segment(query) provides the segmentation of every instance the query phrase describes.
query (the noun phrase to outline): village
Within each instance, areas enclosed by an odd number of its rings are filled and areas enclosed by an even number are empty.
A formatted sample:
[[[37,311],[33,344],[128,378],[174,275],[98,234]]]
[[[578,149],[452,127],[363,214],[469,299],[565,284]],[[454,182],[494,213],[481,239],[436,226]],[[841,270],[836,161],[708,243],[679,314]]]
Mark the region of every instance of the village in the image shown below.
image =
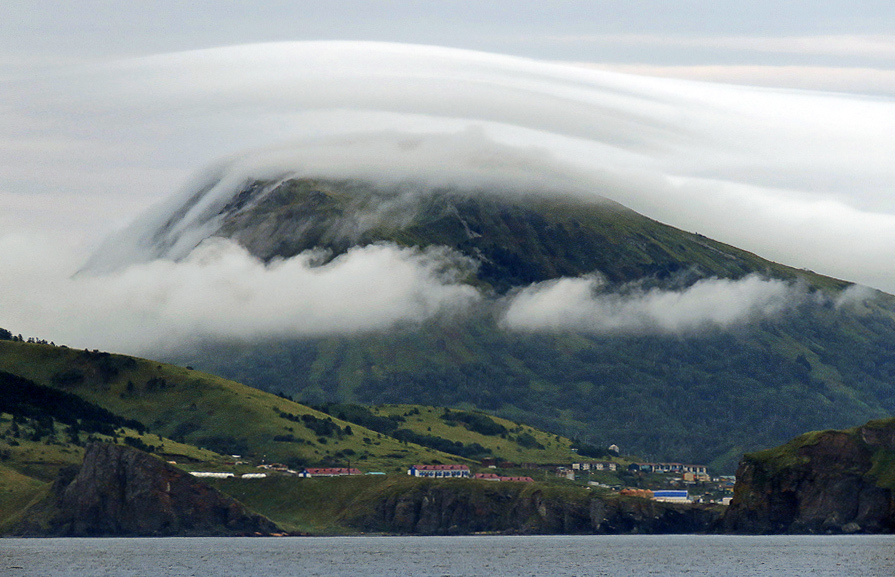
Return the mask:
[[[713,503],[729,505],[735,480],[733,476],[709,476],[707,466],[672,462],[628,462],[624,460],[580,460],[562,464],[511,463],[494,459],[483,459],[476,471],[467,464],[416,464],[407,469],[406,475],[423,479],[450,480],[475,480],[493,482],[532,483],[536,482],[557,483],[572,483],[591,488],[614,492],[624,496],[639,497],[658,501],[684,503]],[[195,471],[190,473],[195,477],[221,479],[265,479],[270,475],[289,476],[297,478],[324,478],[387,475],[381,471],[364,472],[355,467],[308,467],[296,470],[279,463],[256,465],[257,472],[236,473],[230,472]],[[234,461],[234,465],[248,465],[243,461]]]

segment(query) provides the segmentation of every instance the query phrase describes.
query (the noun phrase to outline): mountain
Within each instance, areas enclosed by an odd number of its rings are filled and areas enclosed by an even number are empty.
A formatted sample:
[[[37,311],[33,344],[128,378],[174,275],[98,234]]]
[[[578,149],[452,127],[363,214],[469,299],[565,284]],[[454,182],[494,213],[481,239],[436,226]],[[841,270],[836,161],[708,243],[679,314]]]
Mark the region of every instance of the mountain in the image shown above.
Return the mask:
[[[407,403],[479,409],[599,445],[619,444],[623,451],[665,460],[710,463],[717,471],[732,471],[742,452],[774,446],[807,429],[842,428],[891,414],[895,408],[895,298],[842,281],[774,263],[743,250],[656,222],[608,200],[591,195],[300,178],[286,175],[227,187],[217,180],[145,219],[112,248],[98,253],[90,266],[99,271],[154,258],[182,259],[204,240],[215,237],[231,239],[271,266],[297,255],[313,254],[313,266],[324,267],[356,248],[373,245],[436,251],[452,278],[475,288],[482,297],[464,313],[431,316],[420,322],[397,323],[388,330],[357,331],[340,336],[210,340],[167,357],[273,392],[282,391],[305,402]],[[550,295],[553,308],[538,316],[536,306]]]

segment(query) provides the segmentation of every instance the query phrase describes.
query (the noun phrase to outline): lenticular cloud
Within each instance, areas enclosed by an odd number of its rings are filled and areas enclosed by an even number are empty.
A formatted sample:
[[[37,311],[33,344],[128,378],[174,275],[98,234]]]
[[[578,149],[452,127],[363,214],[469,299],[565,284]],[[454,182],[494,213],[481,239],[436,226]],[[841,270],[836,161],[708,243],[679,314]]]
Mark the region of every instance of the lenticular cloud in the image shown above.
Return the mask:
[[[752,88],[627,75],[520,58],[436,47],[362,42],[296,42],[227,47],[142,58],[0,84],[0,198],[4,231],[29,221],[57,231],[108,229],[110,215],[127,223],[138,210],[156,202],[158,206],[98,252],[92,263],[108,276],[66,278],[24,273],[16,278],[17,302],[2,308],[2,324],[43,337],[82,343],[99,334],[126,334],[189,301],[176,284],[199,270],[215,279],[230,307],[210,311],[197,299],[194,309],[219,318],[192,318],[190,326],[208,333],[283,334],[266,309],[241,319],[239,294],[259,308],[261,294],[296,326],[357,330],[333,303],[353,296],[341,291],[308,291],[300,304],[285,290],[260,291],[263,282],[278,284],[285,276],[274,268],[243,262],[239,279],[226,279],[222,262],[202,270],[190,256],[214,232],[213,211],[196,220],[183,219],[178,251],[168,252],[153,244],[181,201],[207,182],[188,183],[181,196],[160,204],[203,166],[218,166],[208,208],[227,200],[246,179],[282,175],[360,178],[378,182],[417,182],[423,187],[458,186],[509,193],[530,191],[608,197],[655,219],[727,242],[777,261],[895,292],[890,263],[895,261],[895,138],[895,101],[828,93]],[[523,291],[507,311],[506,324],[515,328],[549,325],[546,310],[564,319],[575,316],[557,295],[563,294],[605,321],[581,330],[624,330],[648,325],[671,331],[702,323],[719,326],[779,310],[791,289],[761,279],[693,286],[690,292],[595,298],[587,281],[569,279]],[[399,252],[362,250],[340,265],[360,274],[362,261],[382,264],[389,253],[418,272],[404,277],[412,288],[363,303],[371,326],[382,327],[395,320],[424,318],[442,305],[470,298],[469,288],[431,276],[420,257]],[[700,289],[734,307],[676,317],[662,310],[689,310]],[[112,304],[123,302],[115,287],[131,295],[133,307],[101,312],[82,291],[87,284]],[[103,322],[74,322],[54,336],[62,314],[107,316]],[[295,276],[297,291],[317,278],[297,262],[280,265],[309,273]],[[53,301],[45,287],[68,287],[72,292]],[[22,247],[22,262],[36,262],[34,243]],[[153,291],[121,281],[142,275]]]
[[[91,196],[133,194],[160,200],[177,186],[158,187],[165,171],[185,175],[224,157],[235,161],[245,172],[290,160],[285,169],[378,176],[400,175],[441,183],[478,178],[488,185],[497,177],[542,183],[564,173],[577,189],[610,198],[658,220],[734,244],[783,263],[895,291],[895,278],[880,264],[895,261],[895,204],[890,183],[895,182],[895,101],[828,93],[743,87],[627,75],[520,58],[437,47],[361,42],[295,42],[227,47],[143,58],[32,81],[26,87],[0,86],[5,105],[0,120],[16,137],[4,144],[17,152],[6,158],[4,170],[22,180],[66,177],[63,185]],[[417,137],[446,146],[442,163],[434,153],[426,160],[401,151]],[[484,159],[507,158],[508,146],[525,162],[506,163],[496,172],[469,169]],[[480,134],[461,151],[450,137],[471,130]],[[378,144],[367,135],[392,135]],[[54,161],[53,171],[33,164]]]

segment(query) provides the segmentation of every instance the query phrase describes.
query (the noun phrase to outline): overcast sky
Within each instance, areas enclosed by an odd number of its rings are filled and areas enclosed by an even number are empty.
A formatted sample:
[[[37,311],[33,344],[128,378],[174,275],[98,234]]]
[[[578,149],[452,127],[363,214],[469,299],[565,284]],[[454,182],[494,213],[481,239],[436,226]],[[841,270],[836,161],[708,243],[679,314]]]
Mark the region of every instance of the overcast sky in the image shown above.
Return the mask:
[[[367,40],[437,45],[546,59],[647,67],[782,66],[815,68],[891,70],[895,61],[895,5],[885,0],[754,0],[748,3],[732,0],[630,0],[475,1],[347,0],[336,2],[299,1],[141,0],[127,3],[110,0],[33,0],[4,2],[0,8],[0,49],[6,70],[260,42],[306,40]]]
[[[575,175],[578,187],[599,186],[638,211],[687,230],[698,231],[789,264],[895,291],[895,197],[892,193],[895,122],[895,3],[880,1],[561,1],[543,2],[391,1],[295,2],[34,0],[0,3],[0,247],[19,253],[11,264],[6,253],[4,287],[30,282],[64,285],[46,271],[25,270],[39,261],[73,272],[109,233],[126,225],[146,209],[176,193],[213,162],[298,145],[308,163],[307,139],[379,131],[374,150],[389,150],[405,134],[427,134],[426,146],[470,146],[466,151],[450,150],[464,162],[471,154],[510,158],[497,173],[509,175],[511,163],[550,175]],[[26,323],[26,303],[0,295],[0,326]],[[30,332],[52,337],[52,315],[77,314],[73,305],[49,312]],[[394,45],[307,43],[332,40],[402,43]],[[685,82],[676,79],[731,83],[747,88]],[[361,145],[350,152],[370,163],[369,152]],[[455,48],[476,52],[442,51],[420,45]],[[377,171],[392,170],[380,158]],[[648,76],[618,76],[605,71]]]

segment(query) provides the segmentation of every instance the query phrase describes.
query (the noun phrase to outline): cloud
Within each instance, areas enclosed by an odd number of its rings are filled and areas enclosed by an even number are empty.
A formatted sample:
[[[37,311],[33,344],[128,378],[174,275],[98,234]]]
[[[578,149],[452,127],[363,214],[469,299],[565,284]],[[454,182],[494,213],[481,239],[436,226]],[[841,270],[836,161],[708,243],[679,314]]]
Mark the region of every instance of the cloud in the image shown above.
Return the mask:
[[[0,266],[5,271],[0,280],[0,324],[4,328],[77,347],[97,348],[138,354],[174,348],[202,338],[239,339],[333,335],[385,330],[401,323],[417,323],[444,314],[458,313],[480,298],[474,289],[458,281],[474,264],[446,249],[417,250],[379,244],[353,249],[324,266],[318,266],[319,256],[311,252],[265,265],[238,246],[221,238],[207,241],[182,262],[158,260],[101,276],[81,274],[71,277],[71,259],[62,246],[17,235],[0,237]]]
[[[680,36],[660,34],[606,34],[604,35],[568,35],[551,37],[553,41],[565,43],[586,43],[699,48],[785,54],[860,57],[886,60],[895,59],[895,35],[856,35],[852,34],[797,36]]]
[[[443,188],[477,195],[565,195],[593,201],[600,199],[591,188],[601,180],[598,173],[579,169],[556,159],[550,151],[538,146],[513,146],[496,142],[481,129],[473,127],[453,133],[411,134],[386,131],[313,139],[247,152],[222,162],[198,176],[178,194],[140,218],[120,233],[113,236],[93,255],[85,268],[92,271],[105,272],[119,269],[130,264],[164,258],[177,260],[184,258],[204,239],[218,231],[224,210],[249,182],[262,181],[274,183],[251,202],[257,202],[278,183],[287,178],[315,178],[369,182],[382,191],[375,204],[358,207],[356,214],[346,210],[342,221],[333,217],[330,227],[363,231],[386,221],[395,222],[411,218],[418,198]],[[607,185],[612,180],[608,176],[601,183]]]
[[[868,301],[874,299],[879,295],[878,291],[872,289],[861,285],[851,285],[845,290],[841,292],[835,300],[834,304],[837,308],[848,307],[859,307],[863,305]]]
[[[641,289],[630,287],[618,292],[603,292],[603,281],[598,277],[566,278],[539,283],[526,288],[511,298],[501,320],[502,326],[509,330],[528,331],[571,331],[598,334],[637,333],[678,334],[712,328],[727,328],[761,318],[773,316],[805,300],[806,293],[804,289],[783,281],[764,279],[754,274],[738,280],[720,279],[702,280],[683,290]]]
[[[520,58],[435,47],[363,42],[287,42],[209,49],[130,60],[0,83],[0,197],[7,230],[79,233],[87,244],[178,189],[190,190],[189,175],[224,158],[230,170],[206,208],[225,197],[242,177],[269,169],[367,176],[382,180],[412,177],[426,182],[490,188],[501,181],[519,188],[551,187],[553,192],[608,197],[655,219],[728,242],[780,262],[895,292],[895,276],[887,265],[895,260],[895,163],[895,102],[890,99],[735,86],[630,75]],[[197,233],[175,257],[184,257],[204,236]],[[127,250],[144,250],[136,234]],[[145,262],[159,255],[148,252],[138,259]]]
[[[631,74],[767,87],[883,95],[895,95],[895,70],[880,68],[858,67],[809,66],[792,65],[784,66],[742,65],[689,65],[670,66],[639,64],[621,64],[598,62],[574,62],[575,66]]]

